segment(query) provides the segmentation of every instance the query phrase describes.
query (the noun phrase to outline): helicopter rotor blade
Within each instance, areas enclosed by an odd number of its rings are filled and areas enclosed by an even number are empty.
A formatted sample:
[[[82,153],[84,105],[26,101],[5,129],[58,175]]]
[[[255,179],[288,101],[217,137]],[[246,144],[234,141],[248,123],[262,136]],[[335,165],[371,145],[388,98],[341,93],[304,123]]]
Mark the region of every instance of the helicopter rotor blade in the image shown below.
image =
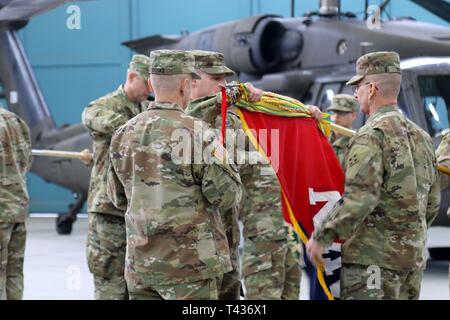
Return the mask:
[[[447,22],[450,22],[450,2],[448,2],[444,0],[410,0],[414,3],[420,6],[430,12],[439,17]]]
[[[74,2],[74,0],[0,0],[0,22],[3,21],[30,20],[29,19],[36,15],[41,14],[57,7],[58,6],[68,2]]]

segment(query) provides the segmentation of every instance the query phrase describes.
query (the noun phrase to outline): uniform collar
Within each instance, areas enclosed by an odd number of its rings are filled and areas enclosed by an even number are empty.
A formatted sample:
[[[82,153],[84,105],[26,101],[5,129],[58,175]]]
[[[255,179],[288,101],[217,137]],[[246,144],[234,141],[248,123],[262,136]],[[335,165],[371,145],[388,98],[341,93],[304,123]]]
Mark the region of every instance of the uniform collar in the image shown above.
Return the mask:
[[[385,113],[394,111],[398,112],[399,110],[397,105],[393,104],[389,105],[386,105],[379,108],[378,110],[371,114],[367,121],[367,122],[371,121],[376,118]]]
[[[212,100],[210,99],[215,99],[216,98],[216,94],[212,95],[210,95],[201,97],[191,100],[186,109],[185,112],[190,115],[198,118],[202,118],[207,114],[211,112],[211,109],[215,110],[217,107],[215,101],[217,100],[214,100],[214,103],[204,103]]]
[[[337,138],[336,138],[332,141],[332,145],[335,146],[339,146],[344,147],[348,145],[350,138],[350,137],[345,136],[341,136]]]
[[[154,102],[153,104],[149,105],[148,110],[159,109],[174,110],[184,112],[182,108],[175,103],[167,102]]]
[[[116,91],[117,91],[119,95],[120,95],[130,103],[136,105],[138,105],[138,103],[132,102],[128,97],[124,89],[124,85],[122,85],[124,84],[120,85]]]
[[[137,102],[134,102],[129,99],[127,94],[126,93],[124,89],[124,84],[120,85],[116,91],[120,96],[122,96],[124,100],[126,100],[129,104],[134,106],[139,109],[139,112],[141,112],[141,103]]]

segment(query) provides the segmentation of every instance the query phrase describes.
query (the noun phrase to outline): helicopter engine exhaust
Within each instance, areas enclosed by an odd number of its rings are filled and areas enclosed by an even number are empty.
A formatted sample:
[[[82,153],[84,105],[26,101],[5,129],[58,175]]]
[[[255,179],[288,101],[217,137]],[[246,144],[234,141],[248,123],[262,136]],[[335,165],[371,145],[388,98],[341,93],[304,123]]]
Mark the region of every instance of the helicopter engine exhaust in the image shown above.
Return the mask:
[[[196,49],[221,52],[225,55],[226,64],[232,69],[238,71],[250,74],[259,74],[270,71],[279,65],[284,62],[293,60],[300,55],[303,45],[303,38],[301,33],[297,30],[287,28],[279,19],[279,17],[271,15],[258,16],[250,17],[244,20],[223,24],[218,28],[211,28],[190,34],[190,35],[181,39],[174,45],[161,46],[160,48],[188,50]],[[223,41],[223,39],[229,39],[232,41]]]

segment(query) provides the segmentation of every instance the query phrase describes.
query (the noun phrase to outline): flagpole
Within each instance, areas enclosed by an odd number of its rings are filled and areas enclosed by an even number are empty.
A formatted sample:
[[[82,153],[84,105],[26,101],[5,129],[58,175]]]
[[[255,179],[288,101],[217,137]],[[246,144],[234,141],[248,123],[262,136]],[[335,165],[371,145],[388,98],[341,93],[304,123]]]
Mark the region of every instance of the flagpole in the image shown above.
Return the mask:
[[[330,122],[330,129],[334,131],[345,136],[352,137],[356,132],[356,131],[346,128],[336,124]],[[441,172],[450,175],[450,168],[440,165],[438,165],[437,169]]]
[[[334,131],[345,136],[352,137],[356,132],[356,131],[349,129],[331,122],[330,123],[330,128]]]
[[[86,154],[87,153],[81,152],[64,151],[52,150],[47,150],[43,149],[37,150],[39,149],[33,149],[32,151],[32,155],[35,156],[53,157],[62,158],[67,158],[82,159]]]

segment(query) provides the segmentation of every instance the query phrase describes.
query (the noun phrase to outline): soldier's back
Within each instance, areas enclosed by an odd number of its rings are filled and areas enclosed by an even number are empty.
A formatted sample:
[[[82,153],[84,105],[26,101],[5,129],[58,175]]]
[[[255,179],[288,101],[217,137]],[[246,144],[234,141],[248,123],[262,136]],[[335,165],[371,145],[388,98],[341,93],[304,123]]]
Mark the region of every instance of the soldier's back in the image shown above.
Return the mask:
[[[128,200],[128,208],[125,216],[127,228],[127,280],[145,285],[159,285],[191,282],[216,277],[231,270],[227,242],[218,211],[205,197],[205,181],[202,181],[203,162],[196,165],[194,158],[204,151],[200,128],[206,124],[185,114],[182,109],[175,105],[167,103],[159,103],[129,121],[117,131],[112,140],[112,161],[117,175],[124,187]]]

